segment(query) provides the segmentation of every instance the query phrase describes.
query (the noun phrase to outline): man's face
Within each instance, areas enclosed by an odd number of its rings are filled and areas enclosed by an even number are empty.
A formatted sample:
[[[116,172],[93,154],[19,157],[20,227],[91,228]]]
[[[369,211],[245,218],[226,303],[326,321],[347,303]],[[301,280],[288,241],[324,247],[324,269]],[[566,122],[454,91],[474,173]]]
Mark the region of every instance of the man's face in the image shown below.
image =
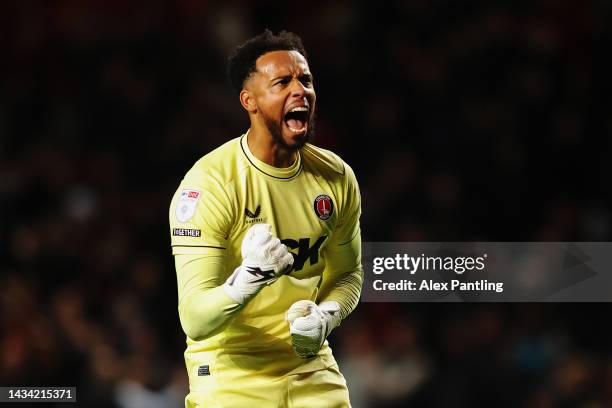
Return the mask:
[[[273,51],[260,56],[256,62],[256,71],[248,81],[247,87],[255,97],[257,107],[257,111],[276,143],[285,148],[291,150],[298,149],[308,142],[314,132],[314,116],[316,97],[313,84],[313,80],[307,61],[298,51]]]

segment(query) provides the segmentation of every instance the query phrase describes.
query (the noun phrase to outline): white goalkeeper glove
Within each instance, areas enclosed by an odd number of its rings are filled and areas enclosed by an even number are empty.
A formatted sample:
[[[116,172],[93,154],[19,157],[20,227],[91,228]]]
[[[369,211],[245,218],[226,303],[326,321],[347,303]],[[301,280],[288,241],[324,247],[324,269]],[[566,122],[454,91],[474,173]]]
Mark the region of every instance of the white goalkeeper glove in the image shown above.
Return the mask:
[[[332,330],[340,324],[340,307],[337,301],[329,301],[323,302],[319,305],[309,300],[301,300],[294,303],[286,313],[286,320],[290,325],[290,331],[294,350],[297,355],[302,358],[307,358],[314,357],[322,347],[325,340]]]
[[[282,275],[290,271],[294,260],[293,256],[277,237],[272,236],[270,224],[254,224],[246,233],[241,246],[243,262],[232,274],[223,285],[226,293],[239,304],[244,304],[260,291],[265,285],[273,283]]]

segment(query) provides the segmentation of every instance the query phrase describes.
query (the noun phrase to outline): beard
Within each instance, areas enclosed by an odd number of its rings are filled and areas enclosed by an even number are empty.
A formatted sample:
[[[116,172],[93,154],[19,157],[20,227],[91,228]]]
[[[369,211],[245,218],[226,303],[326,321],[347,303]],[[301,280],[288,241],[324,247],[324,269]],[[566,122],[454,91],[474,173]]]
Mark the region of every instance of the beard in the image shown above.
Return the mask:
[[[307,143],[314,139],[315,133],[315,113],[312,112],[308,120],[308,124],[306,133],[301,138],[298,142],[293,145],[289,145],[284,139],[282,133],[282,120],[277,122],[269,116],[263,112],[261,112],[265,124],[272,137],[273,140],[276,145],[284,150],[292,152],[300,149]]]

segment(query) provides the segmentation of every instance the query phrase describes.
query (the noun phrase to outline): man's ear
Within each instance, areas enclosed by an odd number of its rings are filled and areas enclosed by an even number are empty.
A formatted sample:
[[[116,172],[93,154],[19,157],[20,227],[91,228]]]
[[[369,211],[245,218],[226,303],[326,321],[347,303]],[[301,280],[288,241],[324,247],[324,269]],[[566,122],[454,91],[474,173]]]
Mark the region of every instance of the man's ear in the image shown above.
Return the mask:
[[[255,99],[253,94],[249,91],[245,89],[243,89],[240,93],[239,97],[240,99],[241,104],[245,110],[246,110],[250,113],[254,113],[257,111],[257,107]]]

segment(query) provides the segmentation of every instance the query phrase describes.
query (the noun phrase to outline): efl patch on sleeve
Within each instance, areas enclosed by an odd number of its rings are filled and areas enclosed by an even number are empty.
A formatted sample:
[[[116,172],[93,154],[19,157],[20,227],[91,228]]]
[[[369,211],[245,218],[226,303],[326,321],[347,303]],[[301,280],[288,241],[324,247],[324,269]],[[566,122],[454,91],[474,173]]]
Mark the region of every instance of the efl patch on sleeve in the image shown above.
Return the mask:
[[[176,208],[176,217],[178,221],[183,223],[189,221],[194,215],[197,208],[197,203],[201,195],[200,191],[189,189],[185,189],[181,191],[179,199]]]

